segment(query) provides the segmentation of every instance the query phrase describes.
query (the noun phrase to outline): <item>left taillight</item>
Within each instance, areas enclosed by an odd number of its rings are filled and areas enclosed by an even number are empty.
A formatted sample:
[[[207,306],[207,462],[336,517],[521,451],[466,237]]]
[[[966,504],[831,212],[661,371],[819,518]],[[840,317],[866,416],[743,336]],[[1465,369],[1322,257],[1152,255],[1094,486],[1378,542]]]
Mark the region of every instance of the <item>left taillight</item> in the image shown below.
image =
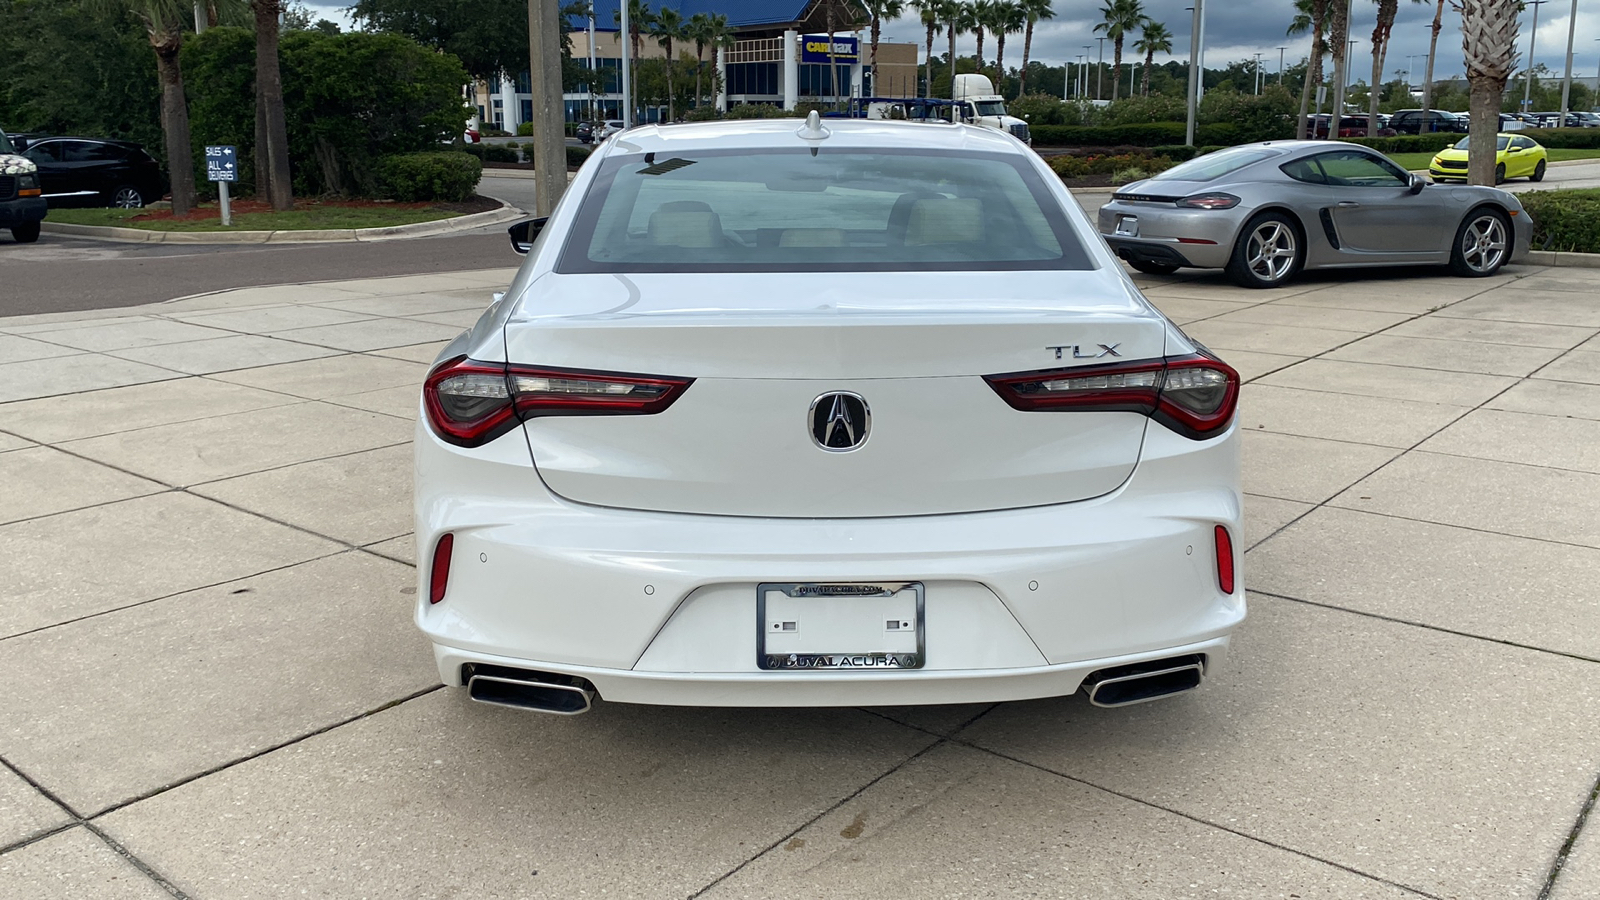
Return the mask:
[[[1240,379],[1235,369],[1209,356],[1196,354],[1162,359],[992,376],[984,379],[1013,408],[1024,411],[1125,411],[1145,414],[1184,436],[1200,441],[1225,431],[1236,410]]]
[[[441,439],[459,446],[476,447],[500,436],[524,420],[540,416],[623,415],[649,415],[666,410],[692,383],[692,379],[487,363],[460,356],[435,366],[424,382],[424,408],[431,428]]]

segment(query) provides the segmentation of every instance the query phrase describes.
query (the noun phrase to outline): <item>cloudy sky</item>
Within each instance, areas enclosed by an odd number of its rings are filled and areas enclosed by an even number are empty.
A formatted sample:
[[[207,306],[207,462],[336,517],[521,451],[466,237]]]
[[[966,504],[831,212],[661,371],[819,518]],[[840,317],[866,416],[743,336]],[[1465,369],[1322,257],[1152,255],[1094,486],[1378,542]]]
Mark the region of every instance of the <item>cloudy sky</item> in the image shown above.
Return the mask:
[[[1212,0],[1207,4],[1205,30],[1207,66],[1216,68],[1261,52],[1264,71],[1276,73],[1280,47],[1287,47],[1282,56],[1291,64],[1308,54],[1309,37],[1287,38],[1284,33],[1293,16],[1293,0]],[[1054,64],[1074,59],[1088,46],[1091,60],[1099,47],[1092,27],[1099,20],[1097,0],[1055,0],[1056,18],[1037,24],[1032,57]],[[1418,82],[1424,69],[1435,2],[1402,2],[1384,67],[1386,79],[1412,65]],[[1533,59],[1562,74],[1573,0],[1550,0],[1540,7]],[[1579,0],[1574,47],[1574,75],[1594,79],[1600,66],[1600,1]],[[1174,36],[1174,53],[1166,59],[1186,60],[1190,41],[1192,0],[1143,0],[1147,16],[1164,23]],[[1459,15],[1446,3],[1438,49],[1437,78],[1464,74]],[[1370,39],[1376,16],[1375,0],[1355,0],[1351,36],[1360,42],[1354,46],[1354,77],[1371,77]],[[884,38],[923,45],[926,33],[914,15],[884,26]],[[1518,43],[1519,53],[1526,57],[1535,8],[1530,4],[1523,16]],[[310,4],[317,14],[348,25],[348,15],[338,6]],[[1013,66],[1021,61],[1021,36],[1008,39],[1007,56]],[[974,37],[964,34],[957,41],[958,53],[973,53]],[[943,52],[947,38],[936,37],[935,52]],[[986,40],[985,54],[993,59],[993,38]],[[1112,52],[1107,41],[1106,60],[1109,64]],[[1132,56],[1131,39],[1125,53]]]
[[[1220,67],[1231,61],[1263,53],[1263,68],[1268,74],[1277,71],[1280,47],[1287,47],[1282,56],[1291,64],[1308,55],[1309,37],[1286,38],[1285,32],[1294,15],[1293,0],[1211,0],[1206,4],[1205,59],[1208,67]],[[1077,57],[1090,44],[1090,59],[1099,52],[1094,29],[1100,4],[1089,0],[1056,0],[1056,18],[1036,25],[1033,57],[1055,64]],[[1402,1],[1384,67],[1387,78],[1408,66],[1407,55],[1414,55],[1415,78],[1420,82],[1426,59],[1435,4]],[[1533,60],[1562,73],[1573,0],[1552,0],[1541,6]],[[1594,77],[1600,62],[1600,1],[1579,0],[1574,50],[1574,75]],[[1169,59],[1187,60],[1190,38],[1192,0],[1145,0],[1146,15],[1165,24],[1174,37],[1174,52]],[[1435,70],[1437,78],[1464,73],[1460,16],[1446,2]],[[1374,0],[1355,0],[1350,36],[1361,41],[1354,48],[1353,63],[1357,77],[1371,77],[1370,41],[1377,14]],[[897,40],[925,43],[925,31],[918,20],[907,17],[885,28],[885,34]],[[1517,46],[1526,57],[1533,13],[1531,4],[1523,17]],[[1007,56],[1012,65],[1020,61],[1021,38],[1008,39]],[[975,42],[970,35],[958,39],[958,52],[971,53]],[[935,39],[936,53],[944,50],[946,37]],[[988,38],[984,50],[992,59],[993,39]],[[1107,63],[1112,58],[1109,40],[1105,49]],[[1125,54],[1132,55],[1131,40]]]

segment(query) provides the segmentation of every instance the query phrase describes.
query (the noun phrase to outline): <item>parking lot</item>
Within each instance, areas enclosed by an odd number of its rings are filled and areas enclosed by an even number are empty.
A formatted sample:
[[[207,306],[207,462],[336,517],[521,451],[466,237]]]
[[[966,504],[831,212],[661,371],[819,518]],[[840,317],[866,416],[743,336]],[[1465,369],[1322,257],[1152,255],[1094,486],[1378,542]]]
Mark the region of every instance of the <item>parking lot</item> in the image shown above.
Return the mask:
[[[1242,371],[1249,620],[1201,690],[1169,701],[1107,711],[1077,698],[960,707],[788,710],[679,709],[605,704],[570,720],[477,705],[439,686],[427,643],[414,628],[409,449],[418,385],[429,361],[510,279],[511,269],[233,290],[133,309],[0,319],[0,682],[0,898],[891,897],[1254,898],[1592,898],[1600,895],[1600,823],[1584,828],[1600,768],[1600,292],[1589,270],[1521,265],[1477,281],[1438,272],[1312,275],[1282,290],[1241,291],[1213,272],[1138,279],[1157,306]]]

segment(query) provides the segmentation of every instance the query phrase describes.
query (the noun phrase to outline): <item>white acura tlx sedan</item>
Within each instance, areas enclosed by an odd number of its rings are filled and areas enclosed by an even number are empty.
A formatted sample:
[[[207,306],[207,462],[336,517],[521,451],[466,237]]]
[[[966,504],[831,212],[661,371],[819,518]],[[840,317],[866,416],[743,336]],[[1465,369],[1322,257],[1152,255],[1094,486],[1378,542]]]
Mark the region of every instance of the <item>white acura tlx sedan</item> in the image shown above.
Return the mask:
[[[1146,302],[1063,185],[1022,142],[989,129],[823,119],[635,127],[604,142],[585,164],[552,215],[511,229],[527,258],[507,292],[443,352],[425,380],[416,444],[417,623],[432,641],[441,678],[479,701],[559,713],[584,712],[594,700],[702,706],[826,706],[994,701],[1085,693],[1096,705],[1117,706],[1195,689],[1246,615],[1239,570],[1238,375]]]

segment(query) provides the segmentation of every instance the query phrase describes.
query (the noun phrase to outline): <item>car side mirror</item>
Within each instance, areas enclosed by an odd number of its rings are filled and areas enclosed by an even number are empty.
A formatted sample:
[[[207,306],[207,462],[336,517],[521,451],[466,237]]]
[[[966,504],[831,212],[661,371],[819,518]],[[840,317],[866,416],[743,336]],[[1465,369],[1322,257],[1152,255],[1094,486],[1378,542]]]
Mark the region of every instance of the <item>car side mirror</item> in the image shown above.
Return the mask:
[[[1429,179],[1422,175],[1412,174],[1409,181],[1408,193],[1412,195],[1420,194],[1425,187],[1432,183]]]
[[[521,221],[511,226],[508,230],[510,240],[515,252],[520,255],[525,255],[530,252],[533,243],[542,229],[548,221],[548,217],[540,217],[534,219]]]

